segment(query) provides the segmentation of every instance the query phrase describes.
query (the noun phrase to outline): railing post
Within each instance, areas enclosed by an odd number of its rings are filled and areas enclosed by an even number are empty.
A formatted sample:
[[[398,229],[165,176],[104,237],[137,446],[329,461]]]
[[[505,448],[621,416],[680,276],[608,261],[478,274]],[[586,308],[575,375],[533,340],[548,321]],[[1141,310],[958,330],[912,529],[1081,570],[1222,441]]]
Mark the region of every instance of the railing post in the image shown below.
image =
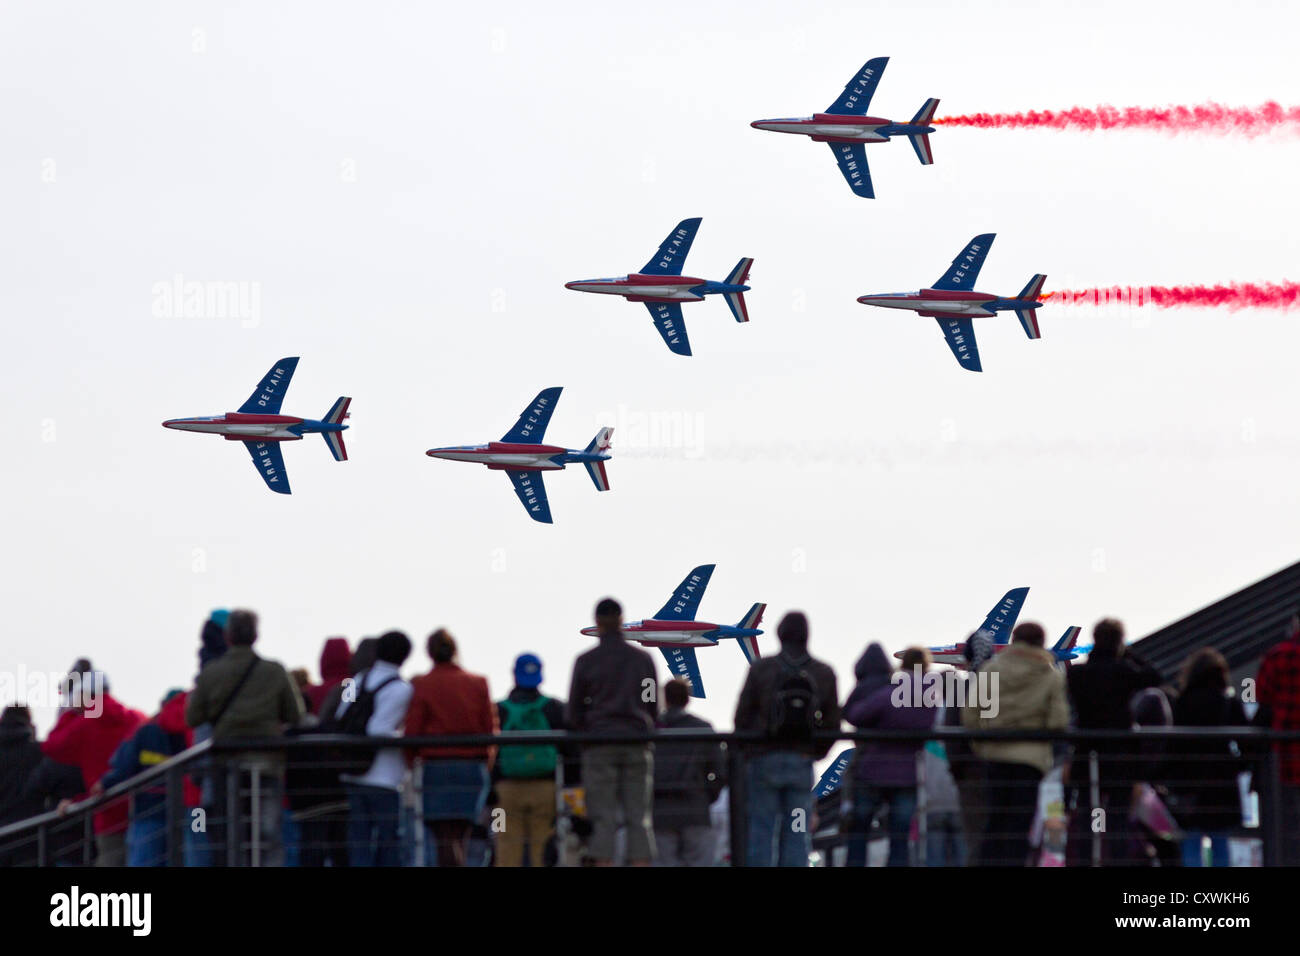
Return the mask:
[[[915,759],[917,784],[917,798],[915,816],[917,823],[917,865],[928,866],[927,824],[928,808],[928,793],[925,769],[925,741],[921,749],[917,751]],[[893,812],[892,805],[889,812]]]
[[[184,775],[180,768],[172,767],[166,772],[165,801],[166,865],[170,867],[184,867]]]
[[[415,841],[414,860],[414,867],[426,867],[427,843],[427,829],[423,812],[423,758],[417,757],[414,761],[412,767],[412,786],[415,805],[414,810],[414,837]]]
[[[1094,825],[1093,815],[1100,806],[1099,759],[1096,750],[1090,750],[1088,762],[1089,772],[1089,796],[1091,807],[1088,817],[1088,824],[1091,835],[1091,865],[1097,867],[1101,865],[1102,849],[1102,840],[1101,831],[1097,830]],[[1109,820],[1103,820],[1103,828],[1109,825]]]
[[[741,747],[734,741],[727,746],[729,811],[728,816],[731,866],[736,867],[744,866],[747,857],[748,816],[746,793],[747,756],[741,753]]]
[[[1268,746],[1264,761],[1264,784],[1261,795],[1262,829],[1264,833],[1263,862],[1265,866],[1278,866],[1284,863],[1283,849],[1285,836],[1282,824],[1283,807],[1281,786],[1278,763],[1278,749]]]
[[[82,853],[83,865],[92,865],[92,851],[94,847],[94,833],[93,824],[94,814],[89,812],[83,812],[83,842]]]
[[[261,798],[261,769],[259,764],[255,762],[250,766],[250,865],[255,868],[260,867],[261,863],[261,844],[262,808],[260,804]]]
[[[239,815],[239,771],[236,759],[231,759],[225,763],[225,778],[226,799],[224,827],[226,864],[228,868],[239,866]]]

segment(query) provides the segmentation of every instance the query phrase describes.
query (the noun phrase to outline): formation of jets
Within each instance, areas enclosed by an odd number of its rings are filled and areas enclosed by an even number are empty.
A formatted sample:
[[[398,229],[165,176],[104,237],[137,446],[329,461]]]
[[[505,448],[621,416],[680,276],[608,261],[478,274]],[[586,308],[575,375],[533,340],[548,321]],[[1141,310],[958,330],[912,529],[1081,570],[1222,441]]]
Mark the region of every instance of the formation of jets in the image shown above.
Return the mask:
[[[694,568],[680,584],[666,603],[652,618],[624,623],[623,631],[627,638],[648,647],[660,648],[672,674],[689,682],[694,697],[704,698],[705,692],[695,652],[697,648],[716,646],[721,640],[735,639],[748,664],[752,664],[760,655],[757,638],[764,632],[758,628],[767,604],[753,604],[738,624],[733,626],[697,621],[696,614],[715,567],[710,564]],[[599,632],[594,626],[581,629],[583,635],[596,636]]]
[[[682,274],[702,218],[681,220],[641,270],[624,276],[571,281],[565,287],[574,291],[617,296],[645,305],[663,342],[675,355],[693,355],[681,306],[721,295],[738,324],[750,322],[745,295],[753,258],[742,258],[722,282]],[[849,187],[858,197],[875,198],[865,147],[904,136],[924,166],[934,162],[930,138],[938,99],[929,99],[909,122],[901,123],[869,115],[869,107],[889,58],[868,59],[826,111],[808,117],[754,121],[751,126],[761,130],[802,135],[829,146]],[[612,428],[602,428],[584,449],[544,444],[544,436],[562,389],[555,387],[542,390],[502,439],[481,444],[432,448],[425,453],[434,458],[475,463],[506,474],[531,520],[550,525],[552,518],[543,475],[581,463],[599,491],[607,491]],[[280,414],[281,405],[299,360],[292,356],[276,363],[238,411],[207,417],[172,419],[162,423],[170,429],[220,435],[227,440],[243,442],[265,484],[275,493],[288,495],[291,489],[280,446],[310,433],[320,434],[336,460],[348,459],[343,439],[351,398],[341,396],[320,421]],[[989,232],[973,238],[933,287],[907,293],[864,295],[857,302],[878,307],[911,310],[937,320],[958,363],[967,370],[982,371],[972,320],[1014,310],[1028,338],[1040,338],[1037,316],[1045,276],[1036,274],[1017,296],[1009,298],[974,291],[974,285],[995,235]],[[662,650],[672,672],[689,680],[697,697],[705,696],[694,649],[734,638],[750,663],[759,656],[757,639],[764,605],[756,603],[735,627],[695,621],[695,615],[714,566],[696,567],[657,616],[627,625],[630,638]],[[1016,589],[1006,595],[982,626],[1003,647],[1028,589]],[[1078,628],[1074,628],[1052,649],[1059,661],[1073,659]],[[932,649],[939,663],[964,664],[961,645]]]

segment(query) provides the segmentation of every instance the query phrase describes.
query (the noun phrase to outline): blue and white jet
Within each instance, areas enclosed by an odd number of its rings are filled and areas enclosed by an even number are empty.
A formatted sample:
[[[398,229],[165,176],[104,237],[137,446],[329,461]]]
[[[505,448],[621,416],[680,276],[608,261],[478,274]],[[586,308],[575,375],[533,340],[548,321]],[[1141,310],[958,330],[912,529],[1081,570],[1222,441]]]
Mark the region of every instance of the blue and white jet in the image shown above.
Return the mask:
[[[687,356],[692,354],[681,310],[682,303],[701,302],[706,295],[719,294],[724,296],[736,321],[742,323],[750,321],[743,293],[751,288],[746,284],[753,259],[743,257],[725,281],[719,282],[681,275],[684,264],[702,219],[692,218],[680,222],[640,272],[620,277],[579,280],[566,283],[566,289],[588,293],[621,295],[631,302],[644,302],[666,346],[676,354]]]
[[[1041,274],[1034,275],[1026,286],[1017,296],[1009,298],[974,291],[974,285],[996,234],[981,234],[970,240],[933,287],[912,292],[865,295],[856,299],[860,303],[878,307],[916,311],[920,316],[936,318],[954,356],[963,368],[978,372],[982,371],[973,325],[973,318],[994,316],[999,311],[1015,311],[1027,337],[1032,340],[1042,337],[1035,311],[1042,306],[1041,292],[1046,276]]]
[[[685,679],[691,686],[692,697],[705,698],[705,692],[695,652],[696,648],[716,646],[723,639],[735,639],[750,666],[760,655],[757,638],[764,632],[758,628],[767,604],[754,603],[736,627],[694,620],[715,566],[710,564],[693,568],[660,611],[653,618],[624,623],[623,631],[627,638],[648,647],[660,648],[673,676]],[[580,633],[589,636],[599,636],[597,627],[586,627]]]
[[[757,120],[750,124],[756,129],[809,136],[815,142],[823,142],[829,145],[844,177],[856,196],[875,199],[865,151],[865,145],[887,142],[892,136],[907,136],[921,163],[928,166],[934,162],[929,136],[936,129],[931,123],[940,100],[929,98],[909,123],[897,123],[867,114],[870,102],[888,61],[888,56],[870,59],[846,86],[840,96],[824,112],[808,117]]]
[[[580,463],[585,467],[598,491],[609,491],[609,483],[604,463],[612,457],[609,452],[613,427],[602,428],[585,449],[579,450],[543,444],[542,439],[563,388],[553,387],[541,391],[501,440],[477,445],[455,446],[429,449],[425,454],[434,458],[485,464],[488,469],[506,472],[520,501],[534,521],[553,523],[543,479],[543,472],[563,469],[567,464]]]
[[[222,435],[226,440],[243,441],[267,487],[278,494],[290,494],[291,490],[280,446],[282,442],[300,440],[305,434],[320,433],[336,461],[345,461],[348,457],[341,433],[349,427],[343,423],[349,416],[350,397],[339,397],[322,421],[279,415],[282,402],[298,362],[298,356],[280,359],[266,374],[254,392],[237,411],[218,416],[175,419],[162,422],[163,427],[178,430]]]

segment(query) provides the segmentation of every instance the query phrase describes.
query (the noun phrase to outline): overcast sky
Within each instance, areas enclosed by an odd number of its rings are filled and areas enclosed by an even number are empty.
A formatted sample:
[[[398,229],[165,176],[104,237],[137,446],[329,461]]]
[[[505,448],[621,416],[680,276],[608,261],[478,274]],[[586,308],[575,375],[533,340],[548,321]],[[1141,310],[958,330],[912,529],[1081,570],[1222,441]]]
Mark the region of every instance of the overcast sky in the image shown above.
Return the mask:
[[[835,663],[845,695],[862,646],[958,641],[1009,587],[1032,587],[1021,620],[1041,620],[1051,634],[1118,614],[1136,638],[1297,559],[1295,368],[1300,332],[1295,314],[1045,306],[1032,343],[1010,313],[976,323],[984,373],[958,368],[933,320],[857,305],[856,296],[928,286],[975,233],[998,233],[977,288],[1009,296],[1042,271],[1048,288],[1298,278],[1295,182],[1300,139],[942,128],[932,137],[935,165],[922,168],[904,140],[869,149],[878,200],[854,197],[823,144],[750,129],[751,120],[823,111],[868,57],[891,56],[871,113],[905,121],[932,95],[943,114],[1099,105],[1300,103],[1290,4],[1204,4],[664,2],[656,4],[4,3],[0,8],[0,225],[4,460],[1,667],[58,672],[88,654],[127,703],[153,713],[165,689],[192,681],[200,623],[214,606],[251,606],[262,615],[262,654],[314,672],[322,639],[404,628],[418,643],[406,673],[426,670],[423,637],[445,625],[461,640],[463,662],[504,695],[517,651],[543,655],[549,691],[562,696],[595,600],[612,593],[634,618],[654,613],[691,566],[718,563],[699,617],[734,624],[754,600],[769,603],[764,654],[786,609],[810,613],[813,652]],[[284,447],[293,496],[271,494],[239,444],[161,429],[163,419],[235,410],[276,358],[302,356],[283,412],[321,418],[338,395],[353,395],[348,463],[335,463],[317,436]],[[564,386],[546,440],[579,448],[603,425],[614,425],[611,493],[598,494],[580,467],[546,477],[555,525],[530,522],[502,474],[424,456],[427,447],[498,439],[540,388]],[[703,216],[686,272],[722,280],[741,256],[754,256],[749,325],[736,325],[719,297],[684,309],[695,357],[670,354],[641,305],[564,290],[565,281],[637,270],[678,220]],[[257,305],[245,319],[170,315],[158,289],[176,278],[241,284]],[[699,653],[709,697],[696,710],[728,728],[745,661],[729,643]]]

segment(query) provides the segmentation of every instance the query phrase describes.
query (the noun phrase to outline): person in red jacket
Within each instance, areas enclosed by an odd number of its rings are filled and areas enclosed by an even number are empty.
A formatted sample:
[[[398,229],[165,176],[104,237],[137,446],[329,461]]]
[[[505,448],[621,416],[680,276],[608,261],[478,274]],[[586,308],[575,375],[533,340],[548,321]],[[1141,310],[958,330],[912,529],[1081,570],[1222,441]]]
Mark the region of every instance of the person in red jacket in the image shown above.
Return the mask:
[[[437,847],[438,866],[464,866],[471,827],[483,812],[490,789],[490,768],[494,755],[494,747],[424,748],[418,753],[423,759],[423,816]],[[485,677],[468,673],[459,667],[456,642],[447,631],[440,629],[431,634],[426,648],[435,665],[432,671],[412,680],[413,694],[405,719],[406,736],[496,734],[499,728],[498,714]]]
[[[346,638],[333,636],[325,641],[319,661],[321,680],[320,684],[310,685],[304,689],[305,704],[311,713],[321,715],[321,705],[330,692],[353,674],[351,667],[352,654]]]
[[[1288,623],[1285,638],[1268,650],[1260,664],[1256,679],[1257,723],[1276,730],[1300,730],[1300,614],[1293,614]],[[1283,865],[1300,866],[1300,742],[1291,741],[1274,744],[1279,762],[1281,829],[1284,839],[1279,862]]]
[[[110,695],[107,680],[101,671],[93,671],[70,681],[67,707],[42,745],[44,754],[57,762],[79,767],[86,788],[92,788],[108,770],[111,757],[119,745],[133,734],[147,719],[143,713],[126,707]],[[96,866],[122,866],[126,864],[125,835],[127,823],[127,800],[122,798],[95,813]],[[66,808],[67,800],[59,806]]]

